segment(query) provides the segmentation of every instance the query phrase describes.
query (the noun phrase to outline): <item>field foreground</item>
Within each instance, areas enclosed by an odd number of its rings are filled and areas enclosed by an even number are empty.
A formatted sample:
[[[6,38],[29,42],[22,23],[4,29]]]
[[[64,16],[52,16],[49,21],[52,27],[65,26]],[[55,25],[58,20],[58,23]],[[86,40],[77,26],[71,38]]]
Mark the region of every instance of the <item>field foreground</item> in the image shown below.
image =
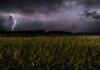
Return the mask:
[[[61,36],[53,35],[55,36],[44,36],[39,35],[41,36],[25,37],[0,37],[0,70],[99,70],[100,68],[100,36],[92,35],[80,35],[74,36],[74,35],[69,36],[65,35]]]

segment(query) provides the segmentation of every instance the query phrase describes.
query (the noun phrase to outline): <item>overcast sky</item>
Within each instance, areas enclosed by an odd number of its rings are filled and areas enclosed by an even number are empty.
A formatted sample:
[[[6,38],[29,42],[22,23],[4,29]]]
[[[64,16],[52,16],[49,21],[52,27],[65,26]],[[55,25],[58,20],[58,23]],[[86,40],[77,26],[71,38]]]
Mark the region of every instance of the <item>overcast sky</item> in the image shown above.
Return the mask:
[[[63,31],[75,33],[100,33],[100,19],[96,19],[91,17],[86,17],[86,16],[84,12],[86,10],[90,11],[89,12],[93,11],[97,11],[95,12],[100,13],[100,1],[98,0],[0,0],[0,31],[33,31],[37,30],[54,31]],[[13,30],[12,28],[13,26]]]

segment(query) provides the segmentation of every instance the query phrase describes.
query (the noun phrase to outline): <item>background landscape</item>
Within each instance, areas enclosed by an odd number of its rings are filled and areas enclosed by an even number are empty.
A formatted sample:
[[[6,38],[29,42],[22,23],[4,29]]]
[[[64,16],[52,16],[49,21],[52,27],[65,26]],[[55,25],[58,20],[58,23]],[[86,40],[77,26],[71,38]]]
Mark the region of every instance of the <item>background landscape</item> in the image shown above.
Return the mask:
[[[100,30],[100,1],[98,0],[0,0],[0,70],[100,70],[100,34],[99,36]]]

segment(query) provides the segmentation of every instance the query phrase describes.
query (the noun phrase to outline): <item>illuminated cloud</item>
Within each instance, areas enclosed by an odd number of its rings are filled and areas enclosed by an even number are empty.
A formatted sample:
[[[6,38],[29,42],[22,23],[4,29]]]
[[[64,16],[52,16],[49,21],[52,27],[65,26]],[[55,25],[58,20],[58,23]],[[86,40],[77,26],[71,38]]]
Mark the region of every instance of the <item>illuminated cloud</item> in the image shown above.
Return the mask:
[[[37,0],[8,0],[10,1],[4,0],[0,0],[4,2],[1,3],[0,1],[0,23],[1,31],[4,30],[22,31],[27,30],[27,31],[42,30],[48,31],[52,30],[57,31],[62,31],[71,32],[73,33],[78,32],[80,33],[85,32],[92,33],[99,32],[99,29],[100,25],[97,23],[100,23],[99,19],[87,18],[86,16],[82,16],[83,13],[84,15],[84,10],[90,10],[88,11],[95,10],[96,10],[96,12],[100,13],[100,11],[99,6],[100,8],[99,1],[97,0],[41,0],[43,1]],[[9,17],[10,16],[13,18],[13,22],[8,21]],[[13,15],[9,15],[12,13]]]

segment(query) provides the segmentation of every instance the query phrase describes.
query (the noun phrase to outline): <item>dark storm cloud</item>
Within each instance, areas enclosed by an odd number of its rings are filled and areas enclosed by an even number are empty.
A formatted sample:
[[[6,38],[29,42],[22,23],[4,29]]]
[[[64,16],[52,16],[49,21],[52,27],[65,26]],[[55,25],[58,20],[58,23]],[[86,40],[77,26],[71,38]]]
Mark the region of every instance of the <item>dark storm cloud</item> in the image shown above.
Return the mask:
[[[92,7],[100,7],[100,0],[85,0],[84,2],[87,6]]]
[[[74,0],[72,1],[77,1],[79,3],[77,4],[83,5],[87,8],[96,8],[94,7],[100,8],[100,0]]]
[[[98,0],[0,0],[0,7],[1,9],[6,8],[13,9],[11,8],[16,8],[21,10],[24,11],[31,12],[27,10],[31,10],[31,9],[35,11],[37,9],[41,9],[38,7],[44,6],[50,9],[55,9],[60,6],[61,6],[63,2],[67,2],[72,1],[77,2],[77,4],[83,5],[87,7],[100,7],[100,3],[99,5],[100,1]],[[28,7],[35,7],[30,9],[31,8]]]
[[[0,5],[3,6],[9,6],[7,5],[11,6],[15,6],[20,7],[34,5],[32,6],[39,5],[49,5],[47,6],[51,5],[50,6],[57,4],[61,4],[63,0],[0,0]]]
[[[4,27],[0,29],[0,30],[4,29],[7,30],[11,29],[11,25],[8,20],[5,20],[10,17],[10,13],[12,13],[14,18],[16,19],[17,23],[15,27],[14,28],[15,31],[19,31],[30,30],[34,31],[35,30],[43,30],[48,31],[53,30],[60,31],[75,32],[80,32],[78,33],[87,32],[89,33],[94,32],[99,32],[99,27],[100,25],[98,23],[100,22],[99,19],[95,19],[90,17],[88,19],[84,13],[84,10],[87,10],[92,11],[89,9],[98,9],[98,12],[100,11],[98,8],[99,8],[99,3],[100,1],[96,0],[0,0],[1,1],[0,4],[0,10],[1,16],[0,17],[1,19],[2,17],[3,21],[0,21],[0,27]],[[2,13],[4,14],[2,15],[1,15]]]
[[[48,11],[45,11],[49,9],[49,11],[51,11],[55,11],[57,7],[58,7],[62,4],[63,0],[0,0],[0,9],[6,11],[4,10],[9,11],[15,11],[15,9],[20,10],[23,12],[28,13],[34,13],[34,12],[42,10],[40,11],[45,13],[48,12]],[[45,10],[43,10],[44,8]],[[41,8],[42,8],[42,9],[41,10]]]

